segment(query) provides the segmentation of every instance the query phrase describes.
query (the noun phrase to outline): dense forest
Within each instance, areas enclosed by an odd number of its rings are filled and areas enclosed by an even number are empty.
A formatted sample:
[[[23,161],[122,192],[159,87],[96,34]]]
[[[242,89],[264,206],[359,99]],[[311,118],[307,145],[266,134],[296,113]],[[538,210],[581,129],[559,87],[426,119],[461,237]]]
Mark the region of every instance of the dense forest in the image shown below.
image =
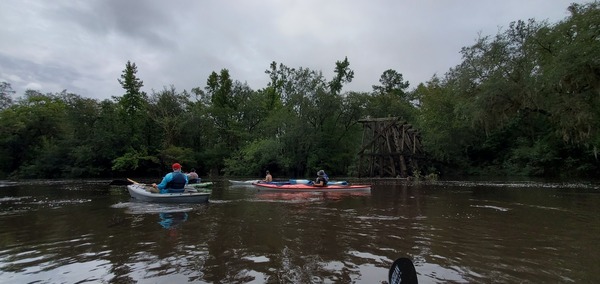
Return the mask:
[[[516,21],[493,36],[480,36],[475,43],[461,49],[462,62],[442,76],[435,75],[412,89],[401,73],[392,69],[384,71],[371,92],[342,91],[344,86],[355,77],[348,58],[335,62],[333,78],[324,78],[322,72],[299,67],[293,68],[274,62],[264,71],[270,80],[266,87],[256,90],[231,77],[227,69],[213,72],[206,80],[206,87],[179,91],[173,85],[150,93],[143,92],[143,78],[137,77],[137,64],[128,61],[122,73],[114,75],[123,88],[123,94],[99,101],[65,91],[52,94],[29,89],[19,97],[8,82],[0,82],[0,178],[75,178],[141,176],[162,176],[174,161],[180,162],[186,171],[193,167],[202,175],[262,176],[267,168],[277,177],[311,177],[320,169],[324,169],[332,176],[355,176],[363,129],[357,120],[366,117],[402,117],[420,131],[428,160],[418,171],[423,174],[511,175],[557,177],[596,177],[600,172],[598,156],[600,148],[600,2],[581,5],[568,6],[569,16],[556,23],[534,20]]]

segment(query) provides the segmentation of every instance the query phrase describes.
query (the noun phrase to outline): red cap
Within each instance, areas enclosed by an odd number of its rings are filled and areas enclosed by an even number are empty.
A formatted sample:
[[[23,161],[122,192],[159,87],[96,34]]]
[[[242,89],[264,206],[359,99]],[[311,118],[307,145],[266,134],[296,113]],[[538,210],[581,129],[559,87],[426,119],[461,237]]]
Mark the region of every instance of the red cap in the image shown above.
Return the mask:
[[[172,169],[176,170],[180,170],[181,169],[181,165],[179,163],[175,163],[172,165]]]

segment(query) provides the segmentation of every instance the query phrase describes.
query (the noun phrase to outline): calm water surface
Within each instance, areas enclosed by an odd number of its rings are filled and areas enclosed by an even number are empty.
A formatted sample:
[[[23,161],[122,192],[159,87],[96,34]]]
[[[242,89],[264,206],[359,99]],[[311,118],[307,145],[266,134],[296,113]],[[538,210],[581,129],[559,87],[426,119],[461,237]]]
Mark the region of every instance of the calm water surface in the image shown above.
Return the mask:
[[[251,187],[234,187],[224,181],[216,181],[209,204],[187,205],[161,205],[130,202],[125,186],[108,186],[109,181],[39,181],[24,183],[0,182],[0,283],[387,283],[388,268],[396,258],[404,256],[414,259],[420,283],[600,283],[600,190],[597,183],[476,182],[449,181],[430,183],[382,180],[362,181],[374,184],[370,193],[266,193]]]

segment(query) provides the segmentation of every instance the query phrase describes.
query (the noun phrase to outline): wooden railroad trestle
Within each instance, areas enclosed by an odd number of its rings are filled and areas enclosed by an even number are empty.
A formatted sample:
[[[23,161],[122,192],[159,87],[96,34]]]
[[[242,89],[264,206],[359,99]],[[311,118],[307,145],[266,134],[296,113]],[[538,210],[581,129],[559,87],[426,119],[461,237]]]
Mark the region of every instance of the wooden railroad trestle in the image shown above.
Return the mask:
[[[359,152],[358,177],[406,177],[412,174],[419,169],[418,160],[423,157],[423,151],[419,133],[411,125],[397,117],[390,117],[386,118],[367,118],[359,120],[363,127],[363,133],[362,146]]]

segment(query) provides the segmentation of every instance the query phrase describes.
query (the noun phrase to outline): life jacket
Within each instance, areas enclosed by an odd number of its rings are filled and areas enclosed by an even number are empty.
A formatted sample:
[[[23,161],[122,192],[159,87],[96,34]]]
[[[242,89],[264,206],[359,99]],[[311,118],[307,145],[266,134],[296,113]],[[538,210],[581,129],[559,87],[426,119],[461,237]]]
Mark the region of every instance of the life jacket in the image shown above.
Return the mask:
[[[318,182],[323,181],[323,186],[326,186],[328,182],[328,181],[325,177],[321,176],[320,176],[316,179],[315,183],[320,183]]]
[[[186,178],[184,174],[180,172],[173,172],[172,175],[172,180],[168,182],[166,188],[169,189],[184,189],[186,182]]]

